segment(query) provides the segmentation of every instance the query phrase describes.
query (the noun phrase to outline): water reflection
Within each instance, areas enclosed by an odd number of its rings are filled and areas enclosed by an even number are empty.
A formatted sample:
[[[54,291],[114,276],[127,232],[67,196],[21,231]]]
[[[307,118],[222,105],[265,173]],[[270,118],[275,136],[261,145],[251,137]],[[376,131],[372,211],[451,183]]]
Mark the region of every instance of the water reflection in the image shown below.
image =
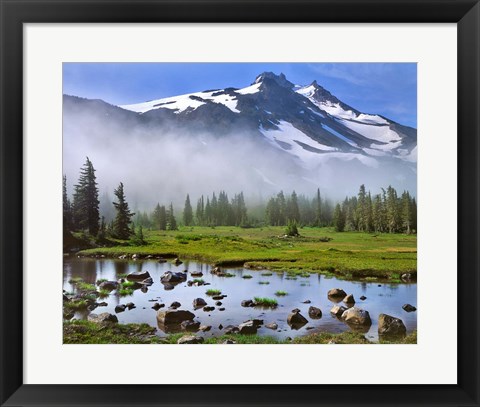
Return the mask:
[[[337,333],[358,328],[350,327],[340,319],[330,314],[330,310],[334,304],[345,306],[341,298],[327,298],[327,292],[334,288],[341,288],[348,294],[353,294],[356,302],[355,306],[369,311],[372,321],[371,328],[360,328],[370,340],[378,338],[378,315],[384,313],[402,319],[409,333],[417,327],[417,312],[407,312],[401,308],[406,303],[416,306],[417,284],[388,284],[373,282],[364,282],[342,281],[330,276],[317,275],[292,277],[282,272],[274,272],[268,276],[262,271],[240,268],[224,269],[235,277],[221,277],[210,273],[211,266],[195,262],[186,262],[178,266],[170,263],[160,263],[156,260],[137,261],[102,259],[66,258],[64,262],[63,288],[70,293],[75,289],[68,281],[78,276],[88,283],[94,284],[99,278],[116,281],[122,276],[133,272],[148,271],[155,282],[148,288],[135,290],[132,295],[121,297],[115,289],[105,298],[98,301],[106,301],[108,306],[93,311],[115,313],[115,306],[133,302],[137,308],[117,314],[120,323],[146,323],[159,329],[157,334],[161,336],[176,329],[157,326],[156,311],[151,308],[156,301],[168,305],[177,300],[182,304],[181,309],[194,312],[196,321],[213,328],[208,332],[198,332],[204,336],[219,335],[223,333],[219,326],[237,325],[252,318],[264,319],[265,324],[277,324],[279,329],[273,330],[261,326],[257,334],[274,336],[281,338],[292,337],[313,332],[328,332]],[[188,270],[188,280],[201,279],[208,285],[187,285],[187,281],[162,284],[160,278],[166,271],[181,272]],[[278,300],[277,308],[242,307],[241,302],[256,297],[264,297]],[[287,316],[296,308],[307,318],[307,322],[300,326],[288,326]],[[221,300],[222,306],[215,305],[216,301],[205,294],[207,289],[217,289],[227,296]],[[203,309],[194,310],[192,301],[196,298],[203,298],[212,309],[206,313]],[[310,305],[322,310],[323,317],[318,319],[312,318],[309,314]],[[75,318],[87,318],[89,311],[75,314]],[[200,272],[204,274],[200,277],[192,277],[190,272]],[[284,291],[288,294],[284,296],[275,296],[276,291]],[[246,275],[253,276],[248,279],[241,278]],[[270,284],[258,284],[267,280]]]

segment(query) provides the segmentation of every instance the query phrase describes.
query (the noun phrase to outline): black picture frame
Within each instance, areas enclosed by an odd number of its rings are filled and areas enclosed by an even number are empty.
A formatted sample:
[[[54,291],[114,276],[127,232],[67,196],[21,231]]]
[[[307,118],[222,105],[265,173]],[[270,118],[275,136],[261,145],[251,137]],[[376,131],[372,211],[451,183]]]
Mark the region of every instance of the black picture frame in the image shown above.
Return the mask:
[[[205,406],[209,405],[258,406],[330,405],[461,406],[479,406],[480,375],[479,338],[480,292],[479,278],[480,138],[480,7],[479,0],[285,0],[258,1],[236,0],[123,0],[62,0],[0,0],[1,28],[1,64],[0,211],[1,355],[0,401],[2,406],[107,406]],[[212,22],[261,22],[265,23],[294,22],[442,23],[456,23],[458,29],[458,385],[448,385],[181,385],[27,385],[23,383],[23,218],[23,23],[39,23]]]

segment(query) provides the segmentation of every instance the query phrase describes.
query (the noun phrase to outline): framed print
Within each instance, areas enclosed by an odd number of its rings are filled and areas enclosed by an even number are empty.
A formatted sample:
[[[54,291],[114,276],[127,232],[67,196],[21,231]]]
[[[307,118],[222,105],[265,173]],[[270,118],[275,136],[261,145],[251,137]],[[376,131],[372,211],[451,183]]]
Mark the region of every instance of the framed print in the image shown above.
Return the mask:
[[[409,2],[192,2],[27,2],[2,0],[1,173],[2,405],[248,405],[478,405],[478,300],[479,6],[477,1]]]

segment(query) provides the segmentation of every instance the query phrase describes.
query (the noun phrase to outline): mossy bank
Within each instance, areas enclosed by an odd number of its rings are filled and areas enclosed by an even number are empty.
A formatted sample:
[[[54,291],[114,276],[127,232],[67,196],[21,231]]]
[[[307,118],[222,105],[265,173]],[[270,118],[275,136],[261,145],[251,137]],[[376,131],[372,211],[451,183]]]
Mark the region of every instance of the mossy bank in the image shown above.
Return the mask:
[[[189,334],[185,333],[173,334],[162,338],[155,335],[156,329],[146,324],[99,324],[87,321],[73,320],[75,321],[63,321],[63,344],[176,344],[181,337]],[[222,344],[229,341],[238,344],[372,344],[362,334],[353,332],[344,332],[339,334],[327,333],[313,333],[305,336],[293,338],[292,340],[280,340],[270,336],[232,334],[205,338],[203,344]],[[403,338],[396,341],[386,341],[380,340],[380,343],[389,343],[412,344],[417,343],[417,335],[416,331]]]

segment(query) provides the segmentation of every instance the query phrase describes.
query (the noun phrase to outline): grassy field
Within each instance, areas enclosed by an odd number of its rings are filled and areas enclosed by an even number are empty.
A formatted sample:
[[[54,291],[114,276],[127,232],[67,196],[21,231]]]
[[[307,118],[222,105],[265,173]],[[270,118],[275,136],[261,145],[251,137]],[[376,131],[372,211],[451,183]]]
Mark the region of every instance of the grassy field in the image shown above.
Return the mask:
[[[179,338],[186,334],[185,333],[169,335],[165,338],[156,337],[155,333],[156,329],[144,324],[117,324],[106,326],[86,321],[74,321],[70,322],[64,322],[63,329],[63,342],[66,344],[176,344]],[[351,332],[345,332],[340,334],[318,333],[295,338],[291,341],[287,340],[279,340],[270,336],[248,335],[239,335],[237,334],[206,338],[204,344],[220,344],[227,340],[232,340],[239,344],[333,344],[370,344],[363,334]],[[417,343],[417,334],[414,332],[406,337],[396,342],[386,342],[380,341],[380,343],[390,343],[413,344]]]
[[[334,275],[340,278],[355,279],[388,279],[396,282],[404,272],[416,273],[417,265],[417,242],[416,235],[362,233],[358,232],[336,232],[331,228],[299,228],[300,237],[284,237],[285,227],[269,227],[245,229],[233,227],[184,227],[177,231],[144,231],[146,245],[136,246],[120,241],[114,246],[84,250],[80,253],[87,256],[100,255],[115,257],[125,254],[172,256],[201,261],[219,266],[245,265],[251,268],[263,268],[275,271],[286,271],[292,273],[313,272]]]

